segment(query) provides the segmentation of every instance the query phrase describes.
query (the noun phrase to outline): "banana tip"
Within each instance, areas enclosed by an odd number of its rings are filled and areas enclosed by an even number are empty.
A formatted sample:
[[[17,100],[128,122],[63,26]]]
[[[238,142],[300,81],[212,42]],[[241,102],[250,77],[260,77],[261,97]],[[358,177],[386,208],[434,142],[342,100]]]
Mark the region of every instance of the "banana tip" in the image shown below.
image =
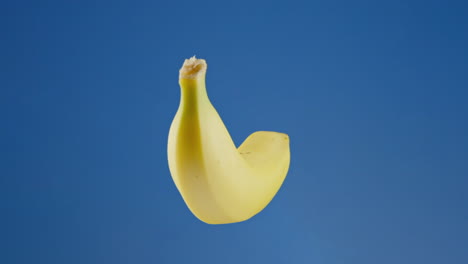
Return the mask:
[[[198,59],[194,56],[189,59],[185,60],[183,65],[179,72],[179,78],[182,79],[195,79],[199,76],[205,73],[206,73],[207,65],[205,60],[203,59]]]

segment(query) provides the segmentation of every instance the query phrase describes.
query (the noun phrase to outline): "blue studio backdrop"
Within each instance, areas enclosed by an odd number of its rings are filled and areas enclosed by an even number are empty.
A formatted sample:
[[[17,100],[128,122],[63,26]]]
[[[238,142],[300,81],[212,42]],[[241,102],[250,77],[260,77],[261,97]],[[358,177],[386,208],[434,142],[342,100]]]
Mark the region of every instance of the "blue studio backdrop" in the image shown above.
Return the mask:
[[[466,1],[204,1],[1,1],[0,13],[0,264],[119,264],[236,263],[405,264],[468,263],[468,9]],[[291,167],[284,184],[269,206],[254,218],[242,223],[226,225],[207,225],[196,219],[185,205],[170,176],[166,151],[169,127],[179,104],[178,71],[184,60],[194,55],[208,60],[207,90],[237,145],[257,129],[288,133],[291,141]]]

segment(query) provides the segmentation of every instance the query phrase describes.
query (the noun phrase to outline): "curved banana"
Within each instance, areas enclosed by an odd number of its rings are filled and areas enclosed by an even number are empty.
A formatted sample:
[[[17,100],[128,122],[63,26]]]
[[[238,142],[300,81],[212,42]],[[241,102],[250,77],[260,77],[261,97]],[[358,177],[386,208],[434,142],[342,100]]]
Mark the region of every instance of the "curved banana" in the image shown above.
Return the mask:
[[[168,159],[170,171],[175,184],[192,213],[202,221],[211,224],[222,224],[238,222],[246,220],[258,213],[270,202],[277,192],[285,179],[290,164],[289,139],[288,135],[282,133],[261,131],[251,134],[237,149],[223,122],[208,98],[205,86],[205,78],[207,66],[204,60],[193,57],[185,61],[180,71],[179,82],[181,89],[181,101],[177,112],[170,128],[168,140]]]

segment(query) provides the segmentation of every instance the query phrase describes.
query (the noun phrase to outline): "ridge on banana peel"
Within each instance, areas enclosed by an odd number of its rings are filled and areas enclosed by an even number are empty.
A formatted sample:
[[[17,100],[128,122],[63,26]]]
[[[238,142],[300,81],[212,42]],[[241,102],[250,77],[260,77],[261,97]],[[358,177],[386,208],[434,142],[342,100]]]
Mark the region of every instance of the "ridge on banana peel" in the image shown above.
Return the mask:
[[[181,99],[179,107],[170,128],[168,140],[168,163],[173,180],[176,186],[190,210],[198,219],[209,224],[224,224],[244,221],[252,217],[264,209],[273,198],[281,186],[288,172],[290,160],[289,139],[288,135],[282,133],[263,131],[253,132],[237,149],[223,122],[207,96],[205,84],[205,78],[207,66],[205,60],[193,57],[185,61],[180,71],[179,82],[181,89]]]

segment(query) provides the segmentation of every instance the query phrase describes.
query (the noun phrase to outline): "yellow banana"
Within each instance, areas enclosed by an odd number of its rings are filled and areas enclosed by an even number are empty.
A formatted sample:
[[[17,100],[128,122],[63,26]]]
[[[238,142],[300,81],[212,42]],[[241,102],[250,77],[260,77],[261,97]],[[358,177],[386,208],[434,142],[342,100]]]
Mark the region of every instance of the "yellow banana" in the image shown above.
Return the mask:
[[[210,224],[222,224],[240,222],[248,219],[261,211],[273,198],[281,186],[286,176],[290,162],[289,139],[288,135],[282,133],[262,131],[251,134],[237,149],[222,120],[208,98],[205,86],[205,78],[207,66],[204,60],[193,57],[185,61],[180,71],[179,82],[181,89],[181,101],[177,112],[170,128],[168,140],[168,159],[170,171],[175,184],[192,213],[203,222]]]

